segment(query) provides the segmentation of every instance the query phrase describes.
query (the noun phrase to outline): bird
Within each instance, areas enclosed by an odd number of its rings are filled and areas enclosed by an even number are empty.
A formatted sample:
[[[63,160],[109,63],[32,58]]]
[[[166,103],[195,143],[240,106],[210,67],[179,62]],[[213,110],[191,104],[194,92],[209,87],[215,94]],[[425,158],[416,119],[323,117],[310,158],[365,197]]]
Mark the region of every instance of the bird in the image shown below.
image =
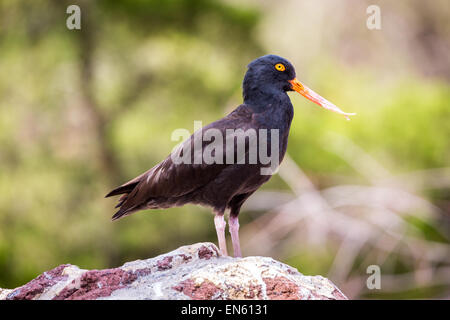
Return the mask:
[[[112,190],[105,197],[121,195],[117,206],[118,210],[112,217],[113,221],[141,210],[152,209],[163,209],[190,203],[212,208],[220,253],[223,257],[228,255],[225,232],[226,225],[225,212],[229,210],[228,223],[235,257],[242,257],[239,239],[239,222],[238,218],[242,205],[259,187],[268,181],[276,170],[270,169],[269,165],[261,155],[261,149],[265,148],[266,153],[278,166],[286,154],[289,133],[294,111],[288,92],[296,91],[306,98],[324,108],[341,114],[347,118],[355,113],[345,113],[336,106],[316,93],[298,80],[294,67],[288,60],[277,55],[269,54],[258,58],[249,63],[242,84],[244,102],[226,116],[198,130],[173,150],[169,156],[144,173]],[[197,161],[208,147],[215,150],[211,153],[215,161]],[[213,132],[218,136],[222,135],[223,144],[216,143],[213,149],[212,145],[220,138],[204,139],[204,135],[209,132]],[[256,149],[251,139],[250,131],[256,134]],[[236,132],[245,135],[242,140]],[[263,174],[264,168],[270,171]],[[181,157],[186,161],[179,161]]]

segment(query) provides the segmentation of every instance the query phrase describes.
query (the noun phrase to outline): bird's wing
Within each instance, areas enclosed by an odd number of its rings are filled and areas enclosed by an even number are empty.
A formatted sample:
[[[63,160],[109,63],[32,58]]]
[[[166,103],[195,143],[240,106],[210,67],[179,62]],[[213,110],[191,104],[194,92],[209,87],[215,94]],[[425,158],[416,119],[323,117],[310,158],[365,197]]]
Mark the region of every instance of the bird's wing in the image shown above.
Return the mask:
[[[123,194],[117,206],[121,209],[112,217],[115,219],[139,210],[144,209],[149,200],[157,198],[167,198],[178,197],[189,193],[205,185],[211,181],[227,166],[224,151],[222,163],[207,164],[203,162],[196,164],[193,160],[205,147],[214,141],[204,141],[201,135],[195,133],[182,144],[183,148],[180,147],[173,151],[171,155],[148,171],[128,182],[110,192],[107,197],[119,194]],[[225,138],[227,134],[227,129],[234,129],[239,128],[245,131],[252,126],[252,113],[246,105],[241,105],[226,117],[210,124],[201,129],[204,134],[205,130],[214,128],[220,131]],[[179,152],[190,146],[191,148],[191,163],[174,163],[175,153]],[[202,148],[195,149],[194,144],[197,139],[200,139]]]

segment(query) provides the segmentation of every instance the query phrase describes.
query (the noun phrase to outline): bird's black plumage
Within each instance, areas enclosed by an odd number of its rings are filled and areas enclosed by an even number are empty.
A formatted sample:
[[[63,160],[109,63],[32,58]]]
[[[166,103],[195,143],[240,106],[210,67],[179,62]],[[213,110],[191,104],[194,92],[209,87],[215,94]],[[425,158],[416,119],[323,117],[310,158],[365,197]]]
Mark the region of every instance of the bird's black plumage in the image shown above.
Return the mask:
[[[230,219],[237,218],[241,207],[245,200],[257,190],[261,185],[269,180],[270,175],[262,175],[260,169],[266,165],[261,163],[259,157],[257,163],[249,164],[225,163],[225,145],[222,163],[205,164],[176,164],[170,155],[164,160],[143,174],[111,191],[107,196],[121,195],[118,206],[119,210],[113,215],[113,220],[117,219],[143,209],[167,208],[192,203],[212,207],[217,216],[222,217],[226,209],[230,209]],[[259,138],[259,129],[268,129],[267,144],[270,147],[272,136],[269,129],[278,129],[279,162],[281,162],[286,151],[290,126],[293,118],[293,107],[287,94],[292,88],[290,83],[295,77],[294,67],[285,59],[275,55],[268,55],[259,58],[250,63],[243,82],[243,103],[225,117],[204,127],[202,133],[212,128],[219,130],[223,135],[227,137],[227,129],[255,129]],[[183,144],[194,146],[194,141],[199,136],[194,134]],[[249,148],[247,140],[245,147],[246,157],[249,157]],[[220,242],[221,223],[216,224]],[[212,141],[202,141],[203,150]]]

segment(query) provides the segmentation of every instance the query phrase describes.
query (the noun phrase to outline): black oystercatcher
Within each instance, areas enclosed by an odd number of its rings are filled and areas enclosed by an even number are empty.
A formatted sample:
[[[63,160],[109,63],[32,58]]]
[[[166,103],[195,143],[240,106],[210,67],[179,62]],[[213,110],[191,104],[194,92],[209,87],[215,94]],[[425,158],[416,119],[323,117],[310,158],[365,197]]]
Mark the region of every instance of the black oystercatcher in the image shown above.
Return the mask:
[[[111,220],[115,220],[140,210],[148,209],[167,208],[191,203],[212,207],[215,214],[214,220],[221,254],[227,255],[224,214],[226,209],[230,209],[229,225],[235,257],[241,256],[238,232],[239,227],[238,216],[241,207],[248,197],[254,193],[261,185],[270,179],[274,162],[277,166],[282,160],[286,151],[290,126],[293,116],[293,107],[286,92],[295,90],[308,99],[325,108],[341,114],[347,117],[354,114],[344,112],[314,92],[297,80],[294,68],[286,59],[275,55],[266,55],[255,60],[249,64],[243,83],[243,103],[227,116],[204,127],[196,132],[176,149],[164,160],[143,174],[111,191],[106,197],[122,194],[116,207],[120,207]]]

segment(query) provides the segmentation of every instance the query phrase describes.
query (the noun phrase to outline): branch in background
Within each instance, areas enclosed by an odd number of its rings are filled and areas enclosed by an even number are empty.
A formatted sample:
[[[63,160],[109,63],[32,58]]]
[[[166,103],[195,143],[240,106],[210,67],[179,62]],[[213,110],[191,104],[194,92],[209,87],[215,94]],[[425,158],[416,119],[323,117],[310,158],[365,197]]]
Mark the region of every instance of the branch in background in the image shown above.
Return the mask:
[[[77,34],[77,43],[79,48],[80,80],[80,90],[84,104],[86,110],[90,116],[95,131],[96,143],[101,169],[105,178],[113,184],[123,180],[124,175],[116,155],[113,150],[108,135],[107,123],[111,120],[101,109],[98,105],[95,99],[93,76],[94,70],[93,59],[95,52],[95,27],[91,18],[92,11],[94,8],[88,0],[83,3],[83,25],[81,29]]]

